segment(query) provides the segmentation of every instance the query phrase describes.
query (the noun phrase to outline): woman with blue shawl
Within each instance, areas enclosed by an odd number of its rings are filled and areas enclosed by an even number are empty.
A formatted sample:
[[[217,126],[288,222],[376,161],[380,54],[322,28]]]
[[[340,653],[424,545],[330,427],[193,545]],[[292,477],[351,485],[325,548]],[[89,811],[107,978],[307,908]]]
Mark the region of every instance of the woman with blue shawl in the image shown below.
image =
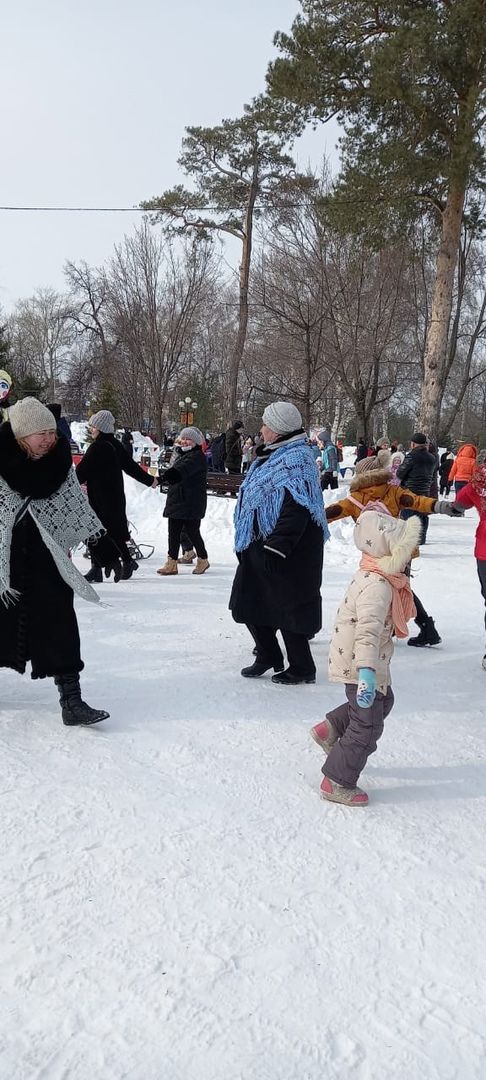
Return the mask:
[[[235,548],[239,563],[234,581],[229,605],[235,622],[246,624],[255,642],[255,662],[241,671],[243,677],[255,678],[274,668],[273,682],[285,684],[314,683],[316,671],[308,641],[322,628],[320,591],[324,542],[329,536],[316,464],[304,430],[299,410],[289,402],[274,402],[264,410],[261,432],[264,441],[241,487],[235,514]],[[281,632],[288,658],[288,667],[285,671],[283,655],[277,636],[277,630]]]

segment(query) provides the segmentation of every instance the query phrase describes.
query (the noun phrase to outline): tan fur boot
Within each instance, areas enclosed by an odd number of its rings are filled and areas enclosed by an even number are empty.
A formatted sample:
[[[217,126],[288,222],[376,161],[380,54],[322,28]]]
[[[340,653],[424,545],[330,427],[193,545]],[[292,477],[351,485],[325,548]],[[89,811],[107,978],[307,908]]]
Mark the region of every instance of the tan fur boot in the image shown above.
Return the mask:
[[[178,575],[178,570],[177,561],[169,556],[168,555],[166,562],[163,567],[162,567],[157,570],[157,574],[164,576]]]
[[[177,561],[180,564],[192,564],[196,557],[196,553],[194,549],[191,549],[183,554]]]
[[[195,575],[200,575],[204,573],[208,569],[210,565],[208,559],[201,558],[197,558],[196,566],[192,572]]]

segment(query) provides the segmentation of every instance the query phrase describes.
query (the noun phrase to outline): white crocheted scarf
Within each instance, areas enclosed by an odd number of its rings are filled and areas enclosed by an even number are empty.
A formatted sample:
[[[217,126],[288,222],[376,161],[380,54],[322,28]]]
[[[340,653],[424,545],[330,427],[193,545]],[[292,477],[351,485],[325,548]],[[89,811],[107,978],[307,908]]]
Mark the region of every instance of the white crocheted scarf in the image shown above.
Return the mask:
[[[98,539],[106,531],[89,504],[81,489],[73,469],[70,469],[66,479],[52,495],[39,499],[29,499],[12,490],[0,475],[0,600],[6,605],[18,599],[20,594],[10,585],[10,559],[12,535],[15,524],[25,513],[29,513],[39,530],[43,541],[51,554],[62,578],[77,594],[87,601],[99,602],[99,596],[74,565],[68,554],[82,542]]]

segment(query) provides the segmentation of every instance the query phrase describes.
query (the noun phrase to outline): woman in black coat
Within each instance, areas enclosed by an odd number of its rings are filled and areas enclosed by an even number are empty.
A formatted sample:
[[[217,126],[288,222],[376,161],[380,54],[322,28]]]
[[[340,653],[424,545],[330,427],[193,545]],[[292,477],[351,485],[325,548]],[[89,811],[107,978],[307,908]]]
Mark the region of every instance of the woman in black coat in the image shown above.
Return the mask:
[[[33,398],[25,398],[10,409],[10,421],[0,427],[0,499],[1,503],[0,550],[0,665],[23,673],[29,660],[34,680],[53,676],[59,690],[64,724],[70,725],[95,723],[108,717],[108,712],[92,709],[81,700],[79,673],[83,668],[78,627],[73,602],[73,589],[87,600],[99,599],[68,557],[69,548],[92,536],[95,556],[108,575],[113,569],[117,581],[121,568],[116,550],[106,537],[94,541],[102,533],[101,524],[89,507],[74,476],[70,448],[66,438],[56,436],[56,421],[49,409]]]
[[[207,461],[202,449],[204,437],[197,427],[187,427],[181,431],[178,437],[180,453],[176,460],[163,474],[163,483],[169,485],[164,514],[168,519],[168,556],[165,564],[156,572],[162,576],[171,576],[178,573],[178,558],[182,531],[185,530],[197,555],[197,559],[193,574],[200,575],[209,568],[207,553],[200,531],[201,520],[205,516],[207,503]]]
[[[143,470],[130,456],[114,435],[115,423],[113,415],[107,410],[101,410],[90,418],[89,425],[93,440],[76,469],[77,476],[80,484],[86,484],[88,499],[90,504],[119,550],[122,561],[122,579],[129,579],[137,565],[131,557],[127,545],[130,537],[126,512],[126,502],[123,478],[123,472],[146,486],[157,487],[159,482]],[[102,578],[99,567],[92,561],[92,566],[86,577],[89,582],[101,582]]]
[[[226,468],[230,474],[237,474],[241,472],[242,458],[242,439],[243,423],[239,420],[235,420],[227,430],[225,438],[225,464]]]
[[[257,449],[255,461],[240,490],[236,516],[236,546],[238,563],[229,604],[234,620],[247,626],[256,644],[256,661],[240,672],[245,677],[257,678],[273,667],[276,673],[272,681],[285,684],[310,683],[315,681],[316,670],[308,640],[321,628],[321,585],[324,538],[328,533],[315,461],[308,445],[299,411],[290,402],[275,402],[264,411],[262,430],[264,444]],[[281,632],[287,652],[289,667],[283,672],[283,654],[277,638],[277,629]],[[274,498],[280,507],[278,513],[267,510]]]

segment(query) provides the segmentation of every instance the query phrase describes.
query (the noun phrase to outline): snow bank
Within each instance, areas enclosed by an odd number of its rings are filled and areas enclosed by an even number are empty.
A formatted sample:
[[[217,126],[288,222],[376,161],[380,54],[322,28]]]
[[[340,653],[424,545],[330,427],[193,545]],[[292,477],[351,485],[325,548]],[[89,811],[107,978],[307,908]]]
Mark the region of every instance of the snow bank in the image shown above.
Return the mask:
[[[358,811],[323,803],[318,797],[322,758],[307,729],[342,699],[341,689],[326,682],[327,650],[334,614],[354,567],[349,523],[331,527],[323,584],[324,627],[311,645],[319,668],[316,686],[288,687],[240,679],[239,669],[251,659],[251,638],[226,609],[235,566],[231,524],[235,500],[210,497],[204,528],[212,569],[200,578],[184,566],[177,577],[163,580],[154,573],[166,551],[167,525],[162,516],[164,496],[128,481],[128,513],[140,537],[158,548],[128,583],[100,585],[103,608],[79,603],[86,700],[109,709],[112,719],[92,730],[63,729],[52,681],[32,682],[9,671],[2,674],[2,807],[0,1076],[6,1080],[411,1080],[483,1080],[486,1058],[484,1027],[486,949],[483,930],[486,785],[482,606],[472,552],[475,520],[433,520],[413,585],[436,618],[444,645],[418,654],[400,641],[393,664],[396,705],[363,779],[371,804]]]

